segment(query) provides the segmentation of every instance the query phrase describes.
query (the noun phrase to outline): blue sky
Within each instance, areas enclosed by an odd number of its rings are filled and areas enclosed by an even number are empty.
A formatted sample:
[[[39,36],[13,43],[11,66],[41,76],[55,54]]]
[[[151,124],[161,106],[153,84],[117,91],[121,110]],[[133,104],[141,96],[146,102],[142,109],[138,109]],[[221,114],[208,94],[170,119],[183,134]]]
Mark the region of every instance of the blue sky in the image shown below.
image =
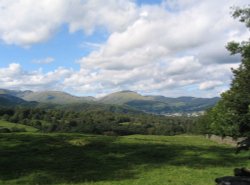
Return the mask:
[[[81,57],[89,54],[93,49],[85,44],[83,43],[102,43],[107,39],[107,35],[104,31],[98,30],[91,35],[85,35],[82,31],[78,31],[74,33],[69,33],[67,25],[64,25],[54,34],[52,38],[43,42],[34,44],[34,45],[26,47],[27,46],[6,45],[5,43],[1,43],[0,48],[1,52],[0,55],[1,61],[0,67],[6,67],[10,63],[16,62],[21,64],[26,70],[36,70],[39,66],[43,68],[44,72],[48,72],[51,70],[55,69],[59,66],[68,67],[77,70],[80,66],[75,62]],[[34,61],[44,59],[51,56],[54,60],[51,64],[47,65],[36,64]]]
[[[113,92],[123,90],[133,90],[145,94],[157,94],[174,97],[179,96],[197,96],[206,97],[219,96],[221,92],[228,89],[232,76],[231,69],[238,66],[240,58],[230,56],[225,47],[226,43],[231,40],[242,41],[248,38],[249,32],[246,28],[231,17],[229,8],[236,5],[241,6],[248,4],[247,0],[234,1],[236,0],[207,1],[189,0],[185,1],[177,0],[110,0],[104,1],[58,0],[52,1],[46,0],[39,2],[32,0],[9,1],[3,0],[0,5],[0,88],[41,91],[48,90],[60,90],[83,96],[87,95],[100,96]]]

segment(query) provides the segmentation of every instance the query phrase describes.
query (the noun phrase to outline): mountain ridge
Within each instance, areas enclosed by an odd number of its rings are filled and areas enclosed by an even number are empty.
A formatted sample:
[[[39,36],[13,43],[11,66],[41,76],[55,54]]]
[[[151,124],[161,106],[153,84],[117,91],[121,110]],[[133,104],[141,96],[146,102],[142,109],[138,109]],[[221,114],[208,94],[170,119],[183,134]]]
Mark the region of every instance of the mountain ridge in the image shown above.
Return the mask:
[[[137,110],[149,113],[158,114],[164,114],[174,112],[190,112],[203,111],[214,106],[218,101],[220,97],[207,98],[203,98],[187,96],[183,96],[175,98],[171,97],[167,97],[160,95],[142,95],[134,91],[126,90],[116,92],[112,93],[100,98],[88,97],[83,97],[75,96],[65,92],[59,91],[41,91],[35,92],[27,90],[25,91],[19,91],[4,89],[0,89],[0,95],[7,94],[21,99],[28,102],[34,102],[56,104],[63,105],[87,103],[94,104],[103,104],[123,106],[130,107]]]
[[[38,91],[36,92],[28,90],[24,91],[19,91],[3,89],[0,89],[0,94],[9,94],[17,97],[22,99],[26,101],[34,101],[42,103],[46,103],[63,104],[76,103],[83,102],[87,102],[92,101],[95,99],[92,97],[81,97],[75,96],[65,92],[59,91]]]

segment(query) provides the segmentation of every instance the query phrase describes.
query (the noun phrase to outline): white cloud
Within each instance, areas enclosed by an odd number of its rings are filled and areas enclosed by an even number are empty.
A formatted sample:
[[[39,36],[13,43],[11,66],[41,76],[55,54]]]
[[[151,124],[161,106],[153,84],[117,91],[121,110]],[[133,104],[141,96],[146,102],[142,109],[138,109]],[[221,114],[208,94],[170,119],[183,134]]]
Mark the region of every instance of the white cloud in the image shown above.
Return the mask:
[[[167,93],[184,87],[197,90],[192,90],[203,95],[213,94],[216,95],[229,85],[231,78],[231,67],[237,66],[240,60],[239,56],[232,57],[225,49],[225,44],[232,38],[232,34],[236,29],[238,38],[246,38],[241,35],[246,35],[247,30],[229,15],[230,7],[235,1],[220,0],[221,6],[215,1],[196,1],[186,4],[182,1],[178,1],[178,11],[170,12],[165,9],[166,5],[158,6],[143,6],[138,9],[141,16],[123,31],[117,32],[113,32],[108,39],[99,49],[94,51],[89,55],[82,58],[79,62],[84,70],[84,75],[80,72],[74,76],[74,79],[67,79],[65,84],[69,85],[80,76],[84,76],[84,79],[76,84],[80,85],[84,83],[83,92],[86,90],[95,91],[104,91],[108,88],[111,91],[115,88],[119,87],[123,89],[139,90],[142,92],[162,92]],[[85,88],[85,84],[91,84],[91,89]],[[95,76],[89,75],[95,70]],[[182,89],[183,94],[187,93]]]
[[[90,34],[93,32],[96,27],[104,27],[111,31],[120,31],[125,29],[138,15],[135,3],[131,0],[88,0],[84,1],[78,0],[69,0],[67,14],[65,18],[69,25],[70,32],[74,32],[78,30],[84,30],[85,33]]]
[[[22,45],[20,46],[28,47],[33,44],[45,41],[52,37],[56,30],[65,23],[69,25],[70,32],[81,30],[90,35],[96,27],[103,27],[111,31],[125,29],[130,22],[137,16],[136,7],[134,3],[127,0],[88,0],[84,1],[80,0],[44,0],[40,1],[30,0],[0,0],[0,39],[9,44]]]
[[[28,0],[22,0],[18,1],[12,0],[2,0],[0,3],[0,38],[8,44],[13,44],[27,46],[49,39],[58,27],[62,23],[63,7],[63,1],[59,0],[53,0],[53,2],[49,0],[38,1]]]
[[[223,85],[223,82],[221,81],[207,81],[205,82],[204,82],[199,85],[199,89],[203,90],[207,90],[214,89],[216,87]]]
[[[58,88],[65,87],[69,91],[86,94],[101,94],[124,89],[128,89],[143,92],[178,95],[183,95],[195,93],[195,96],[204,96],[217,95],[228,87],[231,79],[231,67],[237,66],[240,60],[239,56],[231,57],[224,47],[229,40],[245,40],[249,34],[245,27],[232,18],[229,13],[232,5],[248,4],[247,0],[235,1],[236,0],[206,1],[193,0],[189,1],[176,0],[178,1],[167,0],[159,5],[147,5],[137,6],[134,1],[122,0],[88,0],[84,1],[78,0],[59,0],[51,1],[47,0],[36,2],[29,0],[2,0],[0,4],[0,37],[5,43],[27,46],[49,39],[62,24],[68,24],[70,33],[81,30],[86,34],[92,34],[96,29],[103,28],[109,32],[109,38],[103,43],[89,44],[95,48],[89,55],[83,56],[78,62],[80,66],[79,70],[73,71],[63,68],[47,73],[37,71],[29,72],[23,70],[19,64],[12,64],[7,68],[0,69],[0,76],[2,71],[6,70],[8,75],[2,74],[0,81],[5,87],[26,87],[39,88],[43,87]],[[44,60],[38,60],[37,63],[48,63],[52,61],[48,58]],[[83,41],[85,45],[90,43]]]
[[[60,89],[62,90],[63,88],[60,83],[62,79],[72,74],[72,70],[67,69],[60,67],[57,69],[53,71],[47,73],[43,73],[42,70],[28,72],[23,69],[20,64],[16,63],[10,63],[8,67],[4,68],[0,68],[0,80],[1,88],[20,89],[41,90],[46,89],[44,88],[55,89]]]
[[[81,66],[92,67],[96,67],[108,69],[130,69],[151,63],[156,63],[168,57],[184,53],[198,57],[201,63],[206,63],[207,61],[215,63],[228,61],[232,62],[224,46],[231,36],[225,33],[229,31],[231,27],[240,31],[246,33],[229,15],[229,8],[232,2],[223,0],[224,8],[221,8],[216,1],[204,2],[197,1],[197,3],[189,9],[185,9],[177,14],[166,11],[163,6],[146,6],[137,10],[148,16],[142,16],[139,18],[125,30],[120,32],[115,32],[111,34],[106,43],[101,46],[99,50],[93,52],[88,56],[84,57],[80,60]],[[214,13],[210,14],[212,10]]]

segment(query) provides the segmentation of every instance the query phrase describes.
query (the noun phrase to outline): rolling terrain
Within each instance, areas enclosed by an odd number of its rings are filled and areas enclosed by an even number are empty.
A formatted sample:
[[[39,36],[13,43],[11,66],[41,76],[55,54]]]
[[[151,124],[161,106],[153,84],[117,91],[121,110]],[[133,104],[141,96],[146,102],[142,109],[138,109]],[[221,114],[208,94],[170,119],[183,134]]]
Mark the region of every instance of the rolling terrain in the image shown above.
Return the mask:
[[[29,106],[27,107],[32,107],[38,104],[36,103],[38,102],[32,102],[26,101],[21,98],[8,94],[0,94],[0,107],[12,107],[21,106],[25,107]]]
[[[26,101],[34,101],[42,103],[60,104],[64,104],[77,103],[93,101],[94,98],[92,97],[80,97],[74,96],[64,92],[56,91],[41,91],[37,92],[29,91],[18,91],[12,90],[0,89],[0,94],[6,94],[14,96],[22,99]]]
[[[90,106],[99,107],[97,106],[107,109],[111,109],[115,107],[122,107],[126,109],[136,110],[156,114],[163,114],[179,112],[181,113],[203,111],[214,106],[218,102],[219,98],[218,97],[210,98],[206,98],[184,97],[173,98],[161,96],[144,96],[136,92],[130,91],[122,91],[113,93],[108,95],[101,98],[87,97],[82,97],[74,96],[64,92],[56,91],[45,91],[41,92],[23,91],[19,91],[0,89],[0,105],[13,105],[26,104],[29,102],[37,102],[45,106],[47,106],[43,104],[49,104],[60,105],[57,107],[67,107],[70,109],[74,109],[74,107],[92,107]],[[82,110],[82,108],[79,109]]]
[[[131,91],[122,91],[114,93],[113,93],[99,99],[98,101],[106,104],[110,104],[127,105],[136,109],[151,113],[162,114],[174,112],[190,112],[203,111],[214,106],[218,101],[220,98],[216,97],[212,98],[205,98],[187,97],[183,97],[173,98],[161,96],[143,96],[135,92]]]

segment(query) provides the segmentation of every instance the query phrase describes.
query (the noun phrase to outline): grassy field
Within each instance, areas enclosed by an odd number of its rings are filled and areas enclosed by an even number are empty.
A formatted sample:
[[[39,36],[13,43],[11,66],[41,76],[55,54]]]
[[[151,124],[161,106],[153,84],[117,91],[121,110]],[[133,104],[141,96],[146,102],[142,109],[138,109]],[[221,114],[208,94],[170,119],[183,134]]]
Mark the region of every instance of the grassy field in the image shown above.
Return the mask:
[[[0,184],[3,185],[95,185],[214,185],[214,178],[232,174],[233,168],[249,165],[247,154],[234,155],[234,149],[224,145],[219,145],[200,136],[144,136],[138,135],[118,137],[74,134],[50,134],[28,133],[13,133],[9,134],[0,134]]]
[[[0,121],[0,127],[12,129],[10,128],[19,128],[24,129],[28,132],[36,132],[38,129],[35,128],[30,126],[19,124],[9,122],[1,120]]]

